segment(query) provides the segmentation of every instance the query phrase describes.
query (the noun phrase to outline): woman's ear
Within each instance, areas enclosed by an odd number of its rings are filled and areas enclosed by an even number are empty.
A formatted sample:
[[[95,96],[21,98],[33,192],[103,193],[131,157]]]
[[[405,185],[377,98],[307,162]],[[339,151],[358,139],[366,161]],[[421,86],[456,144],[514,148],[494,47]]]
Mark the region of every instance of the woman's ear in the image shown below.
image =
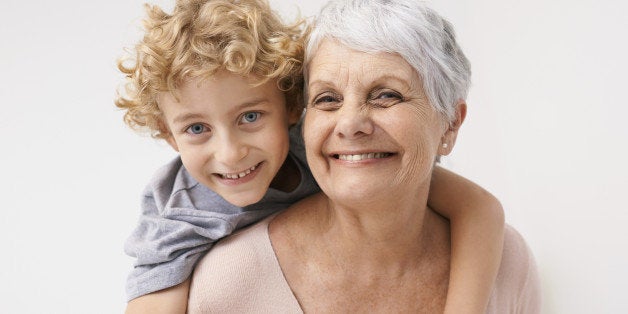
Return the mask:
[[[465,119],[467,111],[467,107],[466,102],[463,98],[457,101],[455,108],[455,113],[454,120],[450,122],[448,128],[444,134],[441,140],[441,145],[439,148],[439,155],[448,155],[452,150],[455,144],[458,132],[461,126]]]

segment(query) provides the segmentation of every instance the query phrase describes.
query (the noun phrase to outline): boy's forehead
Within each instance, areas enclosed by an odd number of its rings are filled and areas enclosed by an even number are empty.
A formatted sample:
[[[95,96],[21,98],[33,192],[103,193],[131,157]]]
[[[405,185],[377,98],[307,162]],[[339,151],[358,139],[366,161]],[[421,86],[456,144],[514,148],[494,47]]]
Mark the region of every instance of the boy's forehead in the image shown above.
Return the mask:
[[[264,83],[269,80],[273,80],[273,78],[268,78],[263,75],[259,75],[255,73],[243,73],[236,71],[230,71],[221,66],[221,68],[209,70],[204,71],[201,69],[194,71],[195,75],[187,75],[181,78],[179,83],[194,82],[201,83],[207,81],[215,81],[225,79],[238,79],[253,85],[259,85],[260,83]]]
[[[265,101],[271,101],[275,102],[280,99],[285,101],[285,92],[280,89],[275,79],[270,79],[262,80],[259,76],[235,74],[227,71],[222,71],[211,75],[192,77],[182,81],[175,88],[171,90],[158,93],[157,98],[157,102],[161,108],[166,103],[177,103],[184,106],[207,105],[227,105],[231,106],[249,103],[257,103]]]

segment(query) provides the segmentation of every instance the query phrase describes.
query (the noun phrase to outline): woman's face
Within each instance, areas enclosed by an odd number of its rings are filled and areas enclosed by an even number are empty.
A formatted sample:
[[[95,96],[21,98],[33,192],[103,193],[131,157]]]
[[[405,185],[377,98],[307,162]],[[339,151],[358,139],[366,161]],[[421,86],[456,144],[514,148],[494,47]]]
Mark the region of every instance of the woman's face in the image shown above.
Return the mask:
[[[333,200],[345,201],[349,204],[356,204],[366,201],[372,201],[381,197],[394,199],[427,191],[435,158],[438,153],[443,154],[442,139],[449,127],[441,115],[429,103],[423,91],[421,80],[412,67],[400,56],[388,53],[365,53],[353,50],[335,41],[324,40],[309,66],[308,87],[308,105],[304,125],[304,136],[308,162],[315,177],[324,192]]]

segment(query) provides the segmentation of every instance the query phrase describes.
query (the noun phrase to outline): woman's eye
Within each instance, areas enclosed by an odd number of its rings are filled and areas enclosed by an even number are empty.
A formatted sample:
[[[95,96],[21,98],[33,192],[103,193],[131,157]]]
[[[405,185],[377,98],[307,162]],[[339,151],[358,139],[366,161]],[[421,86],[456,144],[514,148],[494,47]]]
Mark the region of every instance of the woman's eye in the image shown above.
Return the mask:
[[[397,92],[388,90],[376,92],[369,97],[369,102],[382,107],[388,107],[393,105],[403,100],[403,96]]]
[[[342,102],[342,98],[334,93],[328,92],[319,95],[313,99],[311,105],[315,108],[322,110],[333,110],[339,108]]]
[[[202,124],[193,124],[186,129],[186,133],[196,135],[201,134],[206,131],[207,131],[207,128]]]
[[[314,100],[314,104],[329,103],[334,101],[335,99],[335,98],[329,95],[325,96],[322,96]]]
[[[243,123],[252,123],[258,120],[261,115],[261,113],[259,112],[248,112],[243,114],[240,122]]]
[[[391,99],[391,98],[395,99],[399,99],[401,98],[399,94],[392,92],[383,92],[385,93],[381,93],[378,98],[383,99]]]

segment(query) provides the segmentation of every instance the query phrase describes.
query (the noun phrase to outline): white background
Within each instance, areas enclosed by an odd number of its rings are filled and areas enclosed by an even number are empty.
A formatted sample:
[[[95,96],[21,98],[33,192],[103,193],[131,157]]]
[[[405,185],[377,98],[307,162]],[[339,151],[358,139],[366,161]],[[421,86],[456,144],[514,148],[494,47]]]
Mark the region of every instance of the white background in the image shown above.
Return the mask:
[[[474,72],[467,117],[453,155],[445,160],[445,165],[486,187],[502,200],[508,221],[524,235],[537,258],[542,277],[545,313],[628,313],[628,269],[627,143],[628,23],[626,2],[609,0],[527,0],[434,1],[433,6],[454,23],[462,45],[472,63]],[[134,134],[121,121],[122,113],[113,106],[114,91],[121,78],[115,68],[115,59],[138,38],[143,2],[134,0],[85,1],[73,0],[46,1],[3,0],[0,4],[0,178],[0,313],[118,313],[124,311],[124,280],[132,261],[122,253],[123,243],[138,217],[139,194],[155,169],[175,155],[165,144]],[[296,0],[277,0],[270,2],[289,18],[296,14]],[[313,15],[324,1],[320,0],[298,5],[305,16]],[[160,1],[171,7],[171,1]]]

